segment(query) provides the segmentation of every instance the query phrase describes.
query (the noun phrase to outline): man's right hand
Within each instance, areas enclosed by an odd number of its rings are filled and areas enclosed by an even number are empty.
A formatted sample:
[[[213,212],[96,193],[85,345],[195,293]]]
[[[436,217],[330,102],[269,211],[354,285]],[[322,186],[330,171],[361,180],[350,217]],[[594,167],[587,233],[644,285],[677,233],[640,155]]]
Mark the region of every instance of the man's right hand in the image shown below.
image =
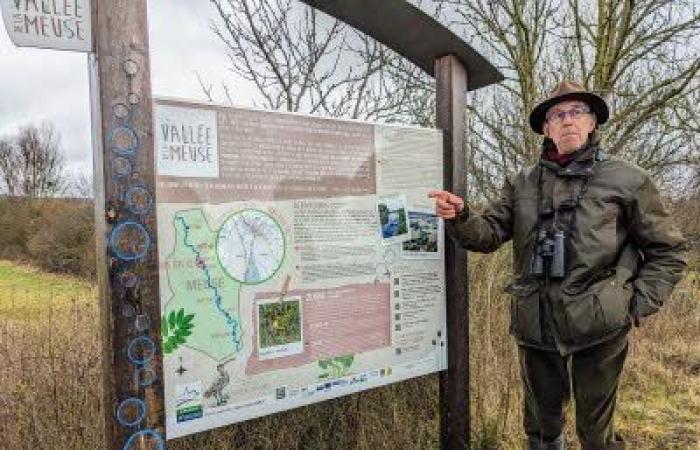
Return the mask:
[[[447,191],[441,190],[433,190],[428,193],[428,197],[436,199],[436,214],[443,219],[454,219],[458,214],[464,210],[464,200],[460,197]]]

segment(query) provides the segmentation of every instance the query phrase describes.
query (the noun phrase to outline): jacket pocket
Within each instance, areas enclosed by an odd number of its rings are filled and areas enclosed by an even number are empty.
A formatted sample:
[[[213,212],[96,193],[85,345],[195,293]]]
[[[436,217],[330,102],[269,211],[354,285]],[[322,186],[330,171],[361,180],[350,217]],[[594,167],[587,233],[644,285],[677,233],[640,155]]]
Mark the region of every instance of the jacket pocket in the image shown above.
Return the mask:
[[[608,284],[601,291],[599,295],[599,300],[604,313],[608,330],[612,330],[620,328],[630,323],[630,316],[629,312],[630,304],[634,291],[631,284],[617,274],[610,279]]]
[[[589,285],[584,289],[563,289],[562,294],[563,305],[569,332],[569,338],[576,343],[584,343],[595,340],[614,330],[629,324],[629,305],[632,295],[632,290],[611,270],[608,276]]]
[[[505,290],[511,294],[511,314],[510,331],[515,337],[524,342],[537,343],[542,343],[540,316],[539,284],[536,280],[531,282],[514,282],[507,286]]]

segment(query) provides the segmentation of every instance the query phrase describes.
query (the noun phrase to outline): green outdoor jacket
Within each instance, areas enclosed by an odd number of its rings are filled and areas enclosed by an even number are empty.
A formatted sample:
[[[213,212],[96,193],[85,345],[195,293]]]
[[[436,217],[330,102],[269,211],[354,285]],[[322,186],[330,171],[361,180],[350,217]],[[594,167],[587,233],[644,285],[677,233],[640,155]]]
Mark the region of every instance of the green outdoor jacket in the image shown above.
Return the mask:
[[[578,151],[574,160],[565,168],[545,160],[506,179],[499,198],[479,214],[464,212],[446,223],[447,232],[464,248],[484,253],[493,252],[508,240],[513,239],[513,264],[514,280],[506,290],[511,293],[511,332],[520,345],[547,348],[555,347],[564,355],[609,339],[631,328],[630,307],[634,304],[639,318],[655,313],[670,295],[685,267],[685,242],[662,203],[659,193],[648,173],[621,159],[605,156],[594,143]],[[531,263],[539,229],[566,231],[566,277],[560,280],[546,280],[531,276]],[[577,208],[564,208],[581,194]],[[543,206],[538,210],[538,198]],[[549,208],[550,214],[541,214]]]

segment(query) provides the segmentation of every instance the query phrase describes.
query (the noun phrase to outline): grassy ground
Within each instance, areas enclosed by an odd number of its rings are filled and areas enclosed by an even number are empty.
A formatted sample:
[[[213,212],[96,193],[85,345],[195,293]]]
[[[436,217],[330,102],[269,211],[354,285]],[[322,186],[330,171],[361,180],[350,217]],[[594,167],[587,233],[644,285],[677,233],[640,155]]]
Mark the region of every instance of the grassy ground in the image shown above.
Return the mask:
[[[100,400],[100,368],[97,329],[96,291],[92,285],[71,277],[50,275],[0,260],[0,449],[99,449],[103,406]],[[169,442],[170,450],[195,449],[425,449],[438,448],[437,376],[430,376]],[[684,281],[663,311],[632,332],[630,356],[623,377],[619,401],[618,425],[633,450],[700,449],[700,284],[695,274]],[[521,394],[515,358],[516,349],[507,333],[508,302],[501,290],[509,275],[501,269],[509,264],[507,251],[491,257],[474,256],[471,260],[470,348],[472,429],[473,449],[520,449]],[[575,442],[569,413],[568,439]]]
[[[101,397],[99,350],[98,352],[96,290],[90,284],[71,277],[51,275],[27,268],[0,261],[0,383],[0,448],[14,449],[99,449]]]

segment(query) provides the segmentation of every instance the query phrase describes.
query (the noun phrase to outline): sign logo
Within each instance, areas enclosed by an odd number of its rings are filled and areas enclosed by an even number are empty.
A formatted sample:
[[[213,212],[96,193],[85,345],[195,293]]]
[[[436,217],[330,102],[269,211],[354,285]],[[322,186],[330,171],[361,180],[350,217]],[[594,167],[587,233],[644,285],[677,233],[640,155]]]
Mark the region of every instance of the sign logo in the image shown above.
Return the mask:
[[[175,399],[176,397],[176,417],[178,423],[189,421],[203,417],[203,392],[200,380],[195,382],[177,385]]]
[[[35,47],[62,50],[88,52],[92,51],[92,25],[91,0],[0,0],[0,4],[5,25],[9,36],[15,45],[19,47]]]
[[[169,176],[207,178],[219,178],[219,159],[217,125],[217,116],[215,111],[200,109],[161,105],[156,104],[155,109],[156,158],[157,162],[158,176]]]

